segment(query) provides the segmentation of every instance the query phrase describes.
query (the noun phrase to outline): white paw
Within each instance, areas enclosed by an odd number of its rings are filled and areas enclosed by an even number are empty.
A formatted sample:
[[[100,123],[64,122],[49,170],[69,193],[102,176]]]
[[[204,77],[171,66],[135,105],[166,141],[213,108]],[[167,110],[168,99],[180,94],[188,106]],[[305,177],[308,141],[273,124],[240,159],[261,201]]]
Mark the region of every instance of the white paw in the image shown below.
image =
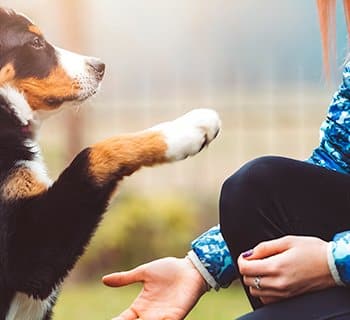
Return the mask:
[[[201,151],[206,146],[218,135],[221,124],[218,114],[214,110],[208,109],[196,109],[178,118],[173,121],[162,123],[150,129],[159,131],[164,135],[168,148],[166,154],[167,159],[170,161],[174,161],[184,159],[189,156],[194,155]]]

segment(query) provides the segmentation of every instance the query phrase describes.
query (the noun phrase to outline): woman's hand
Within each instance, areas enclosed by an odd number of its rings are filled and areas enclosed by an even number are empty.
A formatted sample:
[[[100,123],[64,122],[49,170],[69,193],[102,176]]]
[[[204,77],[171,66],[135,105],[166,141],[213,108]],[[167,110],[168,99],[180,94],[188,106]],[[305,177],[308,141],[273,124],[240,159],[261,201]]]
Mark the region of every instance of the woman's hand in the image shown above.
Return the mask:
[[[144,286],[142,291],[129,308],[119,315],[115,320],[132,320],[136,319],[149,320],[179,320],[184,319],[199,299],[206,291],[206,283],[205,281],[189,259],[164,258],[140,266],[130,271],[111,274],[103,278],[104,284],[114,287],[119,287],[142,281]]]
[[[239,257],[238,262],[240,272],[244,277],[244,283],[250,287],[250,292],[254,297],[259,297],[264,304],[271,303],[308,292],[315,291],[331,287],[336,285],[330,273],[327,260],[327,247],[328,243],[318,238],[313,237],[287,236],[282,238],[270,241],[263,242],[258,245],[251,251],[244,253]],[[254,281],[258,275],[260,278],[260,289],[256,288]]]

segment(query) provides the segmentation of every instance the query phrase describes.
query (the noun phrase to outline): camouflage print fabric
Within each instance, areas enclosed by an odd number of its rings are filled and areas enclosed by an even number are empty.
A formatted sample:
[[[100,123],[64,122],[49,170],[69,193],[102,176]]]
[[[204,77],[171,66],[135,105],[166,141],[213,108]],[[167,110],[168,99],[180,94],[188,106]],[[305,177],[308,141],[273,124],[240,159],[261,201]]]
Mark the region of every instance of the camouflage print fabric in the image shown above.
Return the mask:
[[[305,161],[332,170],[344,173],[350,173],[350,67],[349,63],[345,68],[343,74],[343,81],[338,90],[334,95],[330,105],[326,120],[322,123],[320,131],[320,145],[313,152],[310,158]],[[217,282],[220,287],[227,287],[233,280],[237,278],[237,270],[233,262],[226,244],[221,234],[219,225],[204,233],[192,242],[192,249],[196,254],[203,265]],[[334,275],[334,270],[332,270],[333,276],[341,281],[341,284],[350,285],[350,231],[336,234],[331,245],[331,253],[328,257],[330,265],[335,265],[335,270],[338,274]]]
[[[336,267],[337,275],[333,276],[335,279],[338,284],[342,284],[350,287],[350,231],[346,231],[335,235],[332,243],[331,250],[332,255]],[[341,281],[337,281],[338,279]]]
[[[350,65],[346,65],[343,75],[343,82],[338,90],[334,95],[330,105],[326,120],[322,123],[320,131],[320,146],[314,150],[313,155],[306,161],[329,169],[344,173],[350,173],[350,137],[349,133],[350,129]]]
[[[221,287],[228,287],[236,277],[236,271],[228,248],[224,240],[220,231],[220,225],[214,227],[202,234],[202,235],[192,242],[192,249],[196,254],[203,265],[213,277],[217,283]]]

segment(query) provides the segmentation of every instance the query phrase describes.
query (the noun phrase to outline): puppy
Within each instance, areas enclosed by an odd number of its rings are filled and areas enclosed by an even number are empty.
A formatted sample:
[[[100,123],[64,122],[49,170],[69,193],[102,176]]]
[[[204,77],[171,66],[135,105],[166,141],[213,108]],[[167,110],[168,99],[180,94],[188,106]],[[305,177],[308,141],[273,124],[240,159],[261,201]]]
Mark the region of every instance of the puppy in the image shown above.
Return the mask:
[[[221,122],[215,112],[207,109],[195,110],[171,122],[164,123],[140,132],[111,138],[84,149],[62,173],[56,181],[51,181],[47,175],[36,138],[42,119],[66,106],[74,105],[87,99],[97,92],[105,71],[105,65],[97,59],[83,56],[57,48],[48,43],[39,28],[28,18],[11,10],[0,9],[0,319],[12,320],[16,319],[29,320],[51,319],[52,311],[61,283],[83,252],[98,224],[119,182],[143,166],[147,166],[180,160],[197,153],[217,136]]]

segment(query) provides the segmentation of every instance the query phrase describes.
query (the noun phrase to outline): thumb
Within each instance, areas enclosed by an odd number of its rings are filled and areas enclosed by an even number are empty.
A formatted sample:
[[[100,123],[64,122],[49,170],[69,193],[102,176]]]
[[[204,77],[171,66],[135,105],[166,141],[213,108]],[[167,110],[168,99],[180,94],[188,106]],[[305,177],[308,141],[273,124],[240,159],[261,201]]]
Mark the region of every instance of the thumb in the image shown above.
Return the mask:
[[[290,237],[283,237],[281,238],[262,242],[256,246],[253,250],[250,250],[245,253],[242,254],[243,258],[248,259],[246,260],[263,259],[281,253],[289,249],[292,245]]]
[[[119,287],[124,286],[138,282],[140,282],[144,281],[144,275],[143,270],[140,266],[136,268],[125,272],[119,272],[104,276],[101,281],[106,285],[112,287]]]

